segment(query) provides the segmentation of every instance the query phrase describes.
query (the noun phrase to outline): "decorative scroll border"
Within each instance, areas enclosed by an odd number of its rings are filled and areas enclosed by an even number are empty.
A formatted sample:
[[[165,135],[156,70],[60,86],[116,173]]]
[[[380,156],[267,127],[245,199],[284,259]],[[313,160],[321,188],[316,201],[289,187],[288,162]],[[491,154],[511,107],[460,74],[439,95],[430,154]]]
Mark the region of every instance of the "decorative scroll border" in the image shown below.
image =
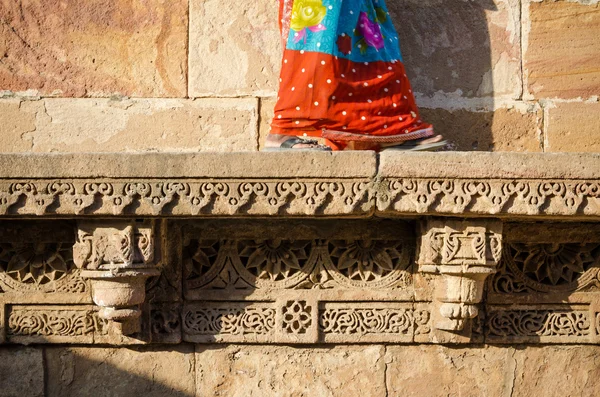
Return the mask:
[[[0,216],[23,215],[150,215],[194,216],[269,215],[289,216],[340,215],[359,215],[370,216],[374,212],[412,214],[469,214],[543,216],[600,216],[600,180],[566,180],[464,179],[396,178],[386,178],[380,181],[369,179],[242,180],[87,180],[83,179],[59,180],[0,180]]]
[[[484,330],[486,343],[499,343],[503,344],[520,343],[598,343],[598,333],[595,325],[596,315],[588,306],[580,305],[575,306],[559,305],[546,306],[542,305],[526,306],[487,306]]]
[[[428,214],[442,213],[449,214],[522,215],[534,216],[539,215],[548,215],[571,216],[579,215],[596,216],[600,215],[600,180],[544,180],[484,179],[445,179],[387,178],[382,181],[382,186],[376,198],[378,211],[389,212]]]
[[[408,302],[319,302],[312,300],[286,300],[272,302],[197,302],[184,305],[182,313],[183,341],[198,343],[385,343],[413,343],[417,335],[420,341],[431,332],[431,314],[424,305],[418,305]]]

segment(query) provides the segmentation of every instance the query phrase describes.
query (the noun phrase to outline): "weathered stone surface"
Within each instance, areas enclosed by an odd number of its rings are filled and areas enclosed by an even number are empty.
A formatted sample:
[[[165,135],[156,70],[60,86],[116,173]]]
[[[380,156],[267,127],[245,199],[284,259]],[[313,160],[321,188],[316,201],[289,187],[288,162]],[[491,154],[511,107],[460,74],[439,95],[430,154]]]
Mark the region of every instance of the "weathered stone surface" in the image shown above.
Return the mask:
[[[514,395],[525,396],[551,395],[556,396],[587,396],[591,397],[600,395],[600,346],[546,346],[544,347],[533,347],[515,350],[514,356],[517,364],[514,374],[506,374],[514,379]]]
[[[417,346],[388,346],[386,352],[387,374],[386,378],[388,395],[423,396],[501,396],[510,391],[515,361],[512,357],[514,350],[510,348],[499,348],[495,347],[462,349],[450,348],[442,346],[421,345]]]
[[[421,117],[434,126],[434,130],[449,140],[451,149],[469,151],[501,151],[524,152],[541,152],[541,132],[542,110],[533,106],[529,110],[527,107],[510,109],[502,108],[492,112],[482,111],[456,110],[452,111],[440,109],[420,109]]]
[[[536,98],[565,98],[588,97],[600,94],[600,70],[597,63],[600,58],[600,42],[596,39],[600,34],[600,4],[593,2],[586,4],[581,1],[545,1],[537,2],[527,1],[531,26],[526,42],[524,66],[528,93]]]
[[[39,397],[44,396],[44,369],[43,364],[42,349],[29,347],[16,347],[0,346],[0,394],[4,397],[17,397],[26,396]]]
[[[600,152],[600,103],[558,103],[553,107],[548,109],[548,117],[545,122],[546,126],[546,136],[547,142],[546,151],[555,152]]]
[[[376,154],[370,151],[328,152],[297,151],[299,152],[276,152],[272,153],[254,152],[220,153],[210,152],[193,154],[183,153],[138,153],[134,154],[116,153],[99,154],[95,153],[63,154],[0,154],[0,178],[10,177],[17,178],[46,178],[51,177],[74,178],[96,178],[101,177],[120,178],[283,178],[373,178],[376,173]]]
[[[198,151],[256,151],[258,135],[258,107],[256,99],[200,99],[196,100],[174,99],[128,99],[124,100],[55,98],[36,101],[19,102],[14,100],[0,100],[0,109],[7,108],[9,113],[4,115],[0,111],[0,119],[8,122],[0,124],[0,134],[14,138],[0,141],[0,151],[67,152]]]
[[[276,102],[276,98],[262,98],[260,101],[260,114],[259,137],[259,145],[260,149],[263,149],[265,145],[265,141],[271,129],[271,123],[273,119],[274,109]]]
[[[280,65],[281,61],[280,36],[278,30],[277,4],[269,0],[261,0],[243,3],[232,0],[190,0],[189,95],[193,97],[207,95],[225,95],[272,94],[277,91]]]
[[[157,0],[145,1],[107,1],[103,0],[81,1],[36,0],[25,2],[3,1],[0,5],[0,82],[0,90],[21,91],[32,89],[44,95],[80,96],[106,96],[117,93],[122,95],[159,97],[186,95],[187,53],[187,0],[178,0],[166,2]]]
[[[70,348],[54,347],[46,349],[47,379],[47,396],[105,396],[128,395],[161,396],[194,396],[194,361],[193,346],[183,345],[167,349],[131,348]]]
[[[597,179],[600,166],[600,154],[594,153],[585,154],[549,153],[480,153],[458,152],[418,153],[399,153],[384,152],[379,155],[380,162],[377,176],[385,177],[478,178],[485,178],[492,177],[514,179],[532,179],[541,178],[564,179]]]
[[[455,93],[457,97],[483,97],[506,96],[517,98],[521,90],[520,71],[520,54],[519,1],[509,0],[460,1],[449,2],[441,0],[406,0],[387,3],[399,34],[402,49],[410,80],[416,93],[431,97],[440,92]]]
[[[31,134],[36,128],[36,116],[40,110],[40,103],[36,101],[34,102],[15,100],[4,100],[0,102],[0,134],[2,137],[0,150],[4,152],[23,152],[31,150],[33,144]]]
[[[283,346],[239,346],[233,345],[218,349],[204,345],[196,345],[196,388],[198,396],[341,396],[356,395],[377,397],[386,395],[384,376],[384,348],[378,345],[364,346],[337,346],[330,349],[316,348],[295,348]]]
[[[600,154],[534,153],[476,153],[462,152],[417,153],[387,152],[379,155],[379,166],[374,152],[305,152],[251,153],[155,154],[0,154],[0,210],[3,215],[76,215],[84,213],[98,215],[247,216],[267,215],[290,216],[371,216],[376,206],[379,215],[436,214],[480,214],[500,216],[556,216],[561,217],[598,216],[600,209],[598,194],[598,174]]]

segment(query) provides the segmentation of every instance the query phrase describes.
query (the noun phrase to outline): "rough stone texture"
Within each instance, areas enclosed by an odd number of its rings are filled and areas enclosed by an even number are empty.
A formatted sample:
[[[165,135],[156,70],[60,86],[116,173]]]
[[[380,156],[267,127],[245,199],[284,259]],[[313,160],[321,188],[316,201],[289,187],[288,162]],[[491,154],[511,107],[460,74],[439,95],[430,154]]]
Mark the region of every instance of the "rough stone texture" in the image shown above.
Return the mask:
[[[132,395],[157,396],[194,396],[194,363],[193,346],[184,345],[179,347],[166,349],[130,348],[67,348],[59,347],[46,349],[47,381],[47,396],[109,396]]]
[[[386,377],[388,395],[419,396],[502,396],[510,391],[510,379],[506,376],[511,375],[515,365],[512,357],[513,349],[492,347],[467,349],[420,345],[421,346],[388,346],[386,353],[387,372]]]
[[[531,24],[525,55],[525,73],[527,80],[527,90],[534,98],[567,98],[588,97],[600,94],[600,70],[597,65],[600,54],[600,42],[596,39],[600,33],[600,5],[596,2],[587,5],[571,1],[544,1],[540,2],[529,2],[529,17]]]
[[[32,139],[31,134],[36,128],[36,116],[40,110],[39,103],[35,102],[16,100],[4,100],[0,102],[0,134],[3,138],[0,142],[1,148],[0,150],[4,152],[26,152],[32,149]]]
[[[259,137],[259,147],[260,149],[264,148],[265,141],[271,129],[271,122],[273,118],[274,111],[274,107],[276,102],[276,98],[262,98],[260,101],[260,114]]]
[[[516,367],[514,373],[514,396],[537,396],[541,395],[564,396],[587,396],[591,397],[600,395],[600,346],[548,346],[544,347],[532,347],[516,350],[514,356],[516,360]]]
[[[546,136],[547,142],[546,151],[555,152],[600,152],[600,103],[559,103],[548,109],[548,116],[546,122]]]
[[[191,97],[210,95],[247,95],[274,94],[277,90],[281,59],[280,38],[277,22],[277,4],[269,0],[260,0],[241,4],[234,0],[190,0],[189,93]]]
[[[266,153],[262,152],[243,152],[231,153],[209,152],[192,154],[188,153],[111,153],[99,154],[95,153],[55,154],[0,154],[0,178],[54,178],[96,178],[101,177],[120,178],[272,178],[373,178],[376,173],[376,155],[373,151],[322,152],[298,151]]]
[[[44,372],[42,350],[38,348],[24,347],[16,347],[0,346],[0,395],[4,397],[19,397],[24,396],[39,397],[44,396]]]
[[[436,132],[448,139],[452,150],[477,151],[503,151],[526,152],[541,152],[541,131],[542,111],[533,105],[531,109],[510,109],[502,108],[493,112],[481,111],[458,110],[450,111],[442,109],[421,109],[422,118],[433,125]]]
[[[108,96],[116,93],[129,96],[147,96],[154,97],[186,96],[187,54],[187,0],[178,0],[166,2],[158,0],[110,1],[103,0],[81,1],[36,0],[26,2],[0,1],[0,90],[20,91],[35,90],[44,95],[75,96]]]
[[[384,347],[375,345],[367,346],[338,346],[326,349],[320,348],[296,348],[281,346],[239,346],[233,345],[217,349],[198,344],[196,349],[197,395],[202,396],[345,396],[354,395],[379,397],[386,395],[384,380]]]
[[[394,177],[468,178],[489,177],[527,179],[543,178],[560,179],[597,179],[600,166],[600,154],[572,154],[554,153],[550,154],[516,153],[464,153],[450,152],[428,153],[396,153],[384,152],[379,155],[380,161],[378,171],[378,177]]]
[[[416,93],[428,96],[433,96],[439,93],[453,93],[458,97],[483,97],[506,96],[517,98],[521,91],[519,44],[520,40],[519,17],[519,2],[514,0],[453,1],[449,2],[440,0],[406,0],[387,2],[400,37],[401,45],[410,80]]]
[[[4,121],[0,126],[0,135],[12,138],[1,140],[0,151],[8,152],[27,151],[36,152],[120,152],[143,151],[252,151],[257,149],[258,129],[258,107],[256,99],[200,99],[196,100],[174,99],[128,99],[122,100],[57,98],[20,102],[14,99],[0,100],[0,120]]]

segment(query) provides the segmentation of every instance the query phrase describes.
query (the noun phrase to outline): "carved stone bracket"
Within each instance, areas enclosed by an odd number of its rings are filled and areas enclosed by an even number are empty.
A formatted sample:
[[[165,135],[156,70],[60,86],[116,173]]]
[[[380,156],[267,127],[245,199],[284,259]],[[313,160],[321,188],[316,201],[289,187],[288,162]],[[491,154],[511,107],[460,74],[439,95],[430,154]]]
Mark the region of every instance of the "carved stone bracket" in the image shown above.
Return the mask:
[[[481,302],[485,280],[490,274],[495,273],[501,255],[502,223],[495,220],[470,220],[466,221],[429,219],[422,223],[421,238],[418,262],[420,272],[440,274],[435,283],[436,307],[434,314],[434,327],[440,330],[449,331],[464,331],[466,321],[477,316],[478,312],[477,304]]]
[[[155,247],[152,221],[138,222],[118,220],[114,221],[79,221],[73,258],[78,267],[84,269],[81,273],[82,277],[91,280],[93,302],[100,307],[99,316],[116,324],[123,335],[128,335],[140,331],[141,326],[139,320],[141,313],[140,305],[145,301],[145,283],[148,277],[157,276],[161,273],[155,266]]]

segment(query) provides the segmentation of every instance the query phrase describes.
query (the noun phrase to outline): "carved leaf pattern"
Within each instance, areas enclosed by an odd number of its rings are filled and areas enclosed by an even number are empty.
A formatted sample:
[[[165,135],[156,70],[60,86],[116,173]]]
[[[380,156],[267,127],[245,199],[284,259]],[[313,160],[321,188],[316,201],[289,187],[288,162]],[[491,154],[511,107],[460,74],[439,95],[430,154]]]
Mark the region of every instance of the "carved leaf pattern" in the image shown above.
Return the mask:
[[[189,310],[185,313],[183,321],[185,332],[194,335],[205,335],[228,334],[236,335],[240,334],[268,334],[275,328],[275,310],[271,308],[266,308],[246,307],[244,308],[224,308],[202,309]]]
[[[333,334],[382,334],[386,333],[397,334],[411,334],[413,329],[413,317],[411,311],[403,309],[327,309],[320,313],[319,318],[319,330],[324,333]]]
[[[534,310],[529,311],[523,310],[517,310],[515,311],[500,311],[491,313],[487,321],[487,334],[491,336],[499,336],[503,337],[514,336],[585,336],[590,334],[590,321],[588,312],[569,312]]]
[[[20,283],[39,286],[57,281],[66,276],[69,271],[74,268],[71,251],[71,246],[60,243],[32,243],[21,242],[17,243],[8,243],[0,244],[0,272]]]
[[[96,312],[84,311],[62,310],[27,310],[23,310],[11,311],[8,322],[8,334],[12,336],[81,336],[95,333],[103,334],[107,333],[106,322],[98,317]]]
[[[330,254],[332,258],[337,258],[336,266],[339,271],[350,279],[364,281],[373,281],[381,278],[398,269],[398,263],[401,255],[398,249],[399,245],[390,244],[388,241],[376,240],[367,240],[345,241],[335,240],[330,243],[333,247]]]
[[[499,273],[493,278],[492,285],[496,293],[505,293],[549,292],[582,290],[592,285],[599,284],[600,250],[600,243],[581,244],[577,243],[537,244],[514,243],[506,246]]]

